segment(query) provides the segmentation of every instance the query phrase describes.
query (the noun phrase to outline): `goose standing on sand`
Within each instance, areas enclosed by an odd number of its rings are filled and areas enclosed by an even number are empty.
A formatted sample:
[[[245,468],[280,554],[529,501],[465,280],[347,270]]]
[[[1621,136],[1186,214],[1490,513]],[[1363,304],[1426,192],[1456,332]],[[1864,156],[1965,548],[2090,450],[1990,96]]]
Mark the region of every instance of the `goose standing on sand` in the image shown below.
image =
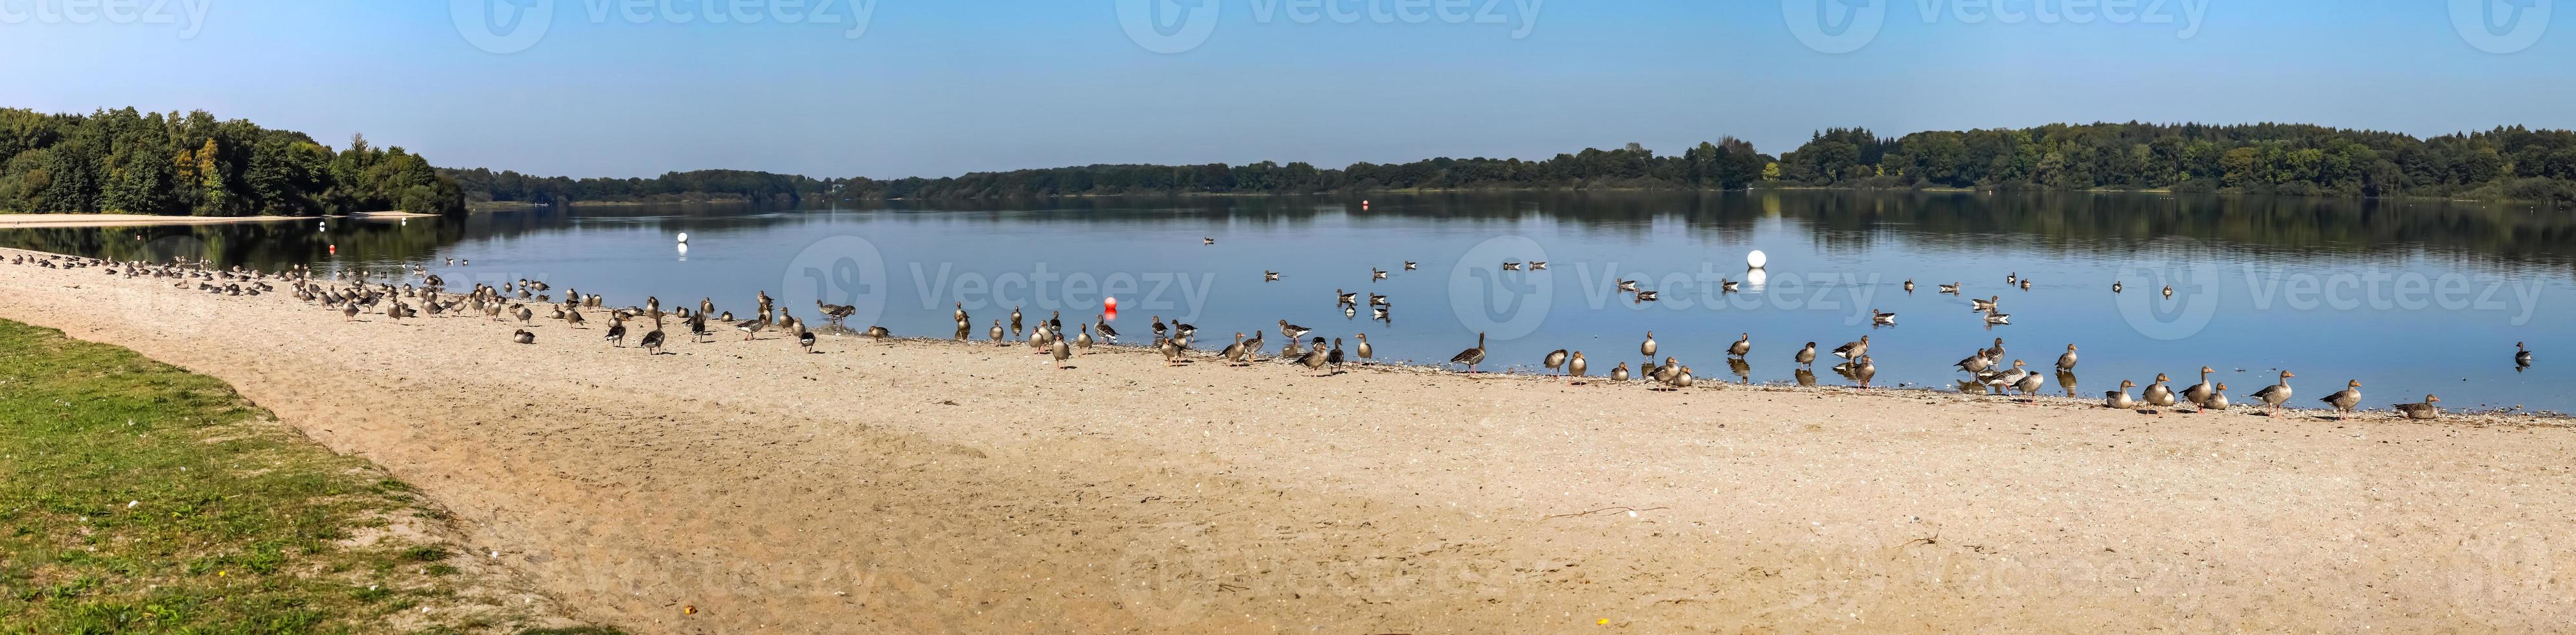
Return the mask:
[[[2517,342],[2517,352],[2514,356],[2514,360],[2517,366],[2531,366],[2533,357],[2532,354],[2527,348],[2523,342]]]
[[[2441,400],[2436,396],[2428,394],[2424,402],[2418,403],[2396,404],[2391,406],[2402,418],[2413,420],[2431,420],[2438,419],[2442,410],[2434,404]]]
[[[1319,340],[1311,347],[1307,353],[1296,361],[1312,371],[1322,370],[1328,362],[1329,353]]]
[[[988,332],[989,341],[996,344],[1004,344],[1004,340],[1005,332],[999,319],[995,319]]]
[[[736,329],[745,333],[744,341],[750,341],[755,339],[756,333],[768,326],[765,320],[754,318],[755,319],[746,320],[739,322],[734,325]]]
[[[1266,331],[1256,330],[1249,339],[1243,341],[1244,347],[1243,352],[1246,362],[1257,360],[1259,352],[1264,345]]]
[[[344,320],[355,320],[361,311],[355,302],[344,303],[341,311],[344,316]],[[521,318],[524,326],[525,318]]]
[[[890,331],[882,326],[871,326],[863,332],[863,336],[869,337],[879,341],[883,340],[890,337]]]
[[[1116,330],[1106,323],[1105,314],[1096,314],[1096,322],[1094,326],[1106,343],[1114,346],[1118,341],[1119,336]]]
[[[2362,385],[2358,380],[2349,380],[2347,388],[2320,399],[2320,401],[2327,404],[2338,412],[2337,421],[2341,420],[2355,409],[2362,399],[2359,389]]]
[[[666,338],[661,317],[657,315],[653,317],[655,324],[653,329],[642,336],[639,345],[650,355],[659,355]]]
[[[2289,379],[2295,377],[2295,373],[2285,370],[2279,374],[2279,381],[2274,385],[2264,387],[2252,395],[2258,403],[2268,409],[2265,416],[2276,416],[2280,406],[2292,397],[2292,389],[2288,382]]]
[[[1331,349],[1326,358],[1327,363],[1338,370],[1345,362],[1346,357],[1344,353],[1342,345],[1343,341],[1341,338],[1334,338]]]
[[[1066,361],[1072,357],[1072,348],[1062,337],[1054,338],[1051,350],[1057,369],[1062,370],[1067,368]]]
[[[513,341],[519,344],[533,344],[535,340],[534,334],[524,329],[514,330]]]
[[[516,318],[521,321],[523,326],[529,326],[534,316],[533,311],[521,304],[516,311]]]
[[[2024,377],[2030,374],[2026,369],[2026,364],[2021,360],[2015,360],[2010,368],[1983,376],[1983,381],[1989,388],[1991,392],[2008,393],[2018,385]]]
[[[2221,382],[2211,391],[2207,397],[2198,403],[2204,412],[2213,410],[2222,412],[2230,408],[2230,403],[2224,392],[2229,389],[2226,384]]]
[[[627,333],[627,328],[624,323],[625,318],[621,315],[612,315],[612,324],[602,339],[611,343],[615,347],[622,347]]]
[[[706,338],[710,337],[714,334],[708,326],[707,315],[703,312],[692,315],[688,324],[694,343],[703,343]]]
[[[810,354],[814,353],[814,347],[817,338],[815,334],[799,325],[796,330],[798,331],[797,340],[799,345],[805,353]]]
[[[2036,403],[2036,397],[2039,391],[2043,387],[2046,380],[2046,375],[2038,372],[2027,372],[2015,383],[2014,388],[2020,391],[2027,402]]]
[[[1557,349],[1546,354],[1543,358],[1543,366],[1550,371],[1558,371],[1569,357],[1569,351],[1565,349]]]
[[[2148,405],[2159,408],[2168,408],[2173,406],[2177,403],[2174,392],[2166,385],[2170,380],[2167,375],[2161,373],[2156,376],[2154,382],[2143,391],[2143,399]]]
[[[1870,343],[1870,336],[1863,335],[1858,341],[1844,344],[1831,352],[1838,357],[1847,360],[1853,360],[1865,355]]]
[[[1618,363],[1610,373],[1610,379],[1614,382],[1626,382],[1631,380],[1631,371],[1626,363],[1623,361]]]
[[[1290,324],[1285,319],[1277,321],[1283,336],[1293,342],[1303,337],[1307,334],[1311,332],[1311,329],[1296,325]]]
[[[2131,380],[2123,380],[2119,390],[2106,391],[2104,404],[2106,408],[2119,409],[2134,409],[2138,403],[2130,396],[2128,391],[2137,385]]]
[[[1738,359],[1744,359],[1749,353],[1750,348],[1749,337],[1749,333],[1741,333],[1738,341],[1734,342],[1728,349],[1729,356]]]
[[[1084,354],[1088,354],[1095,343],[1091,333],[1090,325],[1079,325],[1080,331],[1074,342],[1074,344],[1080,348]]]
[[[2205,366],[2200,371],[2201,378],[2200,382],[2185,389],[2181,394],[2184,400],[2190,403],[2200,404],[2216,391],[2209,380],[2210,375],[2216,372],[2210,367]]]
[[[1567,362],[1568,372],[1570,376],[1579,380],[1587,374],[1588,364],[1582,352],[1577,351],[1572,353],[1570,358]]]
[[[1468,373],[1476,373],[1476,368],[1486,356],[1486,336],[1485,332],[1480,332],[1478,343],[1475,347],[1467,349],[1452,357],[1447,364],[1451,365],[1462,364],[1469,366]]]
[[[2071,343],[2066,347],[2066,352],[2059,357],[2056,363],[2056,369],[2062,372],[2072,370],[2077,366],[2078,360],[2077,349],[2077,345]]]
[[[1234,335],[1234,342],[1220,351],[1219,357],[1227,361],[1228,365],[1239,366],[1244,363],[1245,349],[1244,334],[1237,331]]]

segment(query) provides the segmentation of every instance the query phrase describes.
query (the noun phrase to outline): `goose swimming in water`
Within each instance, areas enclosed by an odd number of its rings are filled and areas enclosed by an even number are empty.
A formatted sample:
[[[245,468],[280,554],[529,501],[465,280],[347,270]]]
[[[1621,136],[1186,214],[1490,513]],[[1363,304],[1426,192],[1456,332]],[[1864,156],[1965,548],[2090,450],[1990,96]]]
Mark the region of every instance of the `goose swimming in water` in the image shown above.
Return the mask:
[[[1372,308],[1373,320],[1384,321],[1389,321],[1389,308],[1382,306]]]
[[[1903,284],[1903,288],[1908,294],[1913,293],[1916,289],[1915,282],[1911,279],[1906,279]]]
[[[1655,291],[1638,291],[1635,295],[1635,302],[1656,301],[1659,297],[1659,292]]]
[[[1346,292],[1336,288],[1337,305],[1348,306],[1357,304],[1358,293],[1354,292]]]
[[[1389,272],[1371,267],[1372,276],[1372,280],[1386,280]]]
[[[1477,372],[1476,368],[1486,356],[1486,336],[1485,332],[1480,332],[1478,343],[1475,347],[1467,349],[1452,357],[1448,364],[1464,364],[1469,367],[1468,372],[1473,373]]]
[[[1938,293],[1957,295],[1960,291],[1961,284],[1956,282],[1948,284],[1942,284],[1938,285],[1939,289]]]
[[[1391,306],[1387,295],[1372,293],[1369,296],[1369,300],[1368,304],[1373,307],[1387,307]]]
[[[2032,283],[2030,279],[2025,278],[2020,281],[2019,286],[2022,290],[2029,291],[2032,287]]]
[[[1212,237],[1203,237],[1203,245],[1211,245],[1215,244]]]
[[[2173,297],[2174,293],[2172,286],[2168,285],[2163,287],[2162,294],[2164,297],[2169,298]]]
[[[1616,289],[1620,292],[1635,292],[1639,291],[1636,280],[1616,280]]]
[[[2119,409],[2134,409],[2138,403],[2130,395],[2128,391],[2137,385],[2132,380],[2123,380],[2119,390],[2106,391],[2104,404],[2106,408]]]
[[[1276,281],[1280,279],[1280,272],[1265,270],[1263,279],[1266,281]]]
[[[2338,412],[2337,421],[2341,420],[2353,410],[2360,403],[2362,396],[2359,388],[2363,385],[2357,380],[2350,380],[2347,388],[2320,399],[2320,401],[2327,404]]]
[[[1872,317],[1873,325],[1894,325],[1898,314],[1894,313],[1882,312],[1872,309]]]
[[[2013,284],[2019,280],[2017,272],[2008,275],[2006,281],[2008,285]]]
[[[1989,310],[1983,319],[1985,323],[1990,325],[2009,324],[2010,314],[1996,312]]]
[[[1418,269],[1418,264],[1413,261],[1404,261],[1401,269],[1410,271]]]
[[[2438,419],[2441,413],[2441,409],[2433,404],[2440,402],[2439,397],[2428,394],[2424,402],[2418,403],[2397,404],[2390,406],[2403,418],[2413,420],[2431,420]]]
[[[2514,360],[2517,366],[2530,366],[2532,363],[2533,355],[2527,348],[2523,342],[2517,342],[2517,352],[2514,356]]]
[[[2111,289],[2115,294],[2122,293],[2124,289],[2124,284],[2116,280]]]
[[[2289,379],[2295,377],[2295,373],[2285,370],[2280,372],[2278,383],[2262,388],[2252,395],[2258,403],[2267,408],[2266,416],[2276,416],[2280,406],[2292,397],[2292,389],[2288,382]]]
[[[1528,264],[1530,265],[1530,270],[1543,270],[1547,269],[1547,262],[1543,261],[1532,261]]]
[[[1996,308],[1999,302],[1999,296],[1992,296],[1988,299],[1968,299],[1972,304],[1972,311],[1990,311]]]
[[[1522,269],[1522,263],[1506,261],[1501,264],[1501,269],[1507,271],[1518,271]]]
[[[1734,292],[1739,291],[1739,282],[1727,279],[1722,277],[1720,283],[1721,293]]]

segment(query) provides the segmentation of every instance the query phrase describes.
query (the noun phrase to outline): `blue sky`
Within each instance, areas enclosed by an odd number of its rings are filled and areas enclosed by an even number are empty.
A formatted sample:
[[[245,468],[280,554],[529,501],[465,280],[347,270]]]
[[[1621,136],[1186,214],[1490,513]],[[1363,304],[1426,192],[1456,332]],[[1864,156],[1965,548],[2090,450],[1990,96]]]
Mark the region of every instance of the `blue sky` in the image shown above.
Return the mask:
[[[1634,141],[1665,152],[1731,134],[1783,153],[1823,126],[1865,126],[1886,133],[2072,121],[2295,121],[2433,134],[2507,124],[2576,128],[2576,11],[2550,0],[2491,0],[2500,30],[2458,28],[2448,0],[2006,0],[2002,12],[1973,0],[1200,0],[1195,13],[1165,5],[1166,27],[1129,33],[1156,0],[553,0],[541,37],[499,43],[482,17],[547,0],[311,2],[138,0],[134,13],[109,16],[82,0],[0,0],[0,105],[64,112],[130,105],[158,111],[201,109],[342,143],[353,132],[427,154],[436,164],[579,176],[648,176],[675,169],[740,168],[830,176],[892,177],[1093,163],[1307,161],[1326,166],[1450,156],[1540,156]],[[1816,46],[1788,25],[1848,11],[1883,15],[1873,36],[1850,28]],[[706,9],[734,6],[762,23],[709,23]],[[829,15],[837,24],[776,24],[769,16]],[[1195,33],[1174,15],[1199,17],[1213,28]],[[532,34],[524,18],[504,36]]]

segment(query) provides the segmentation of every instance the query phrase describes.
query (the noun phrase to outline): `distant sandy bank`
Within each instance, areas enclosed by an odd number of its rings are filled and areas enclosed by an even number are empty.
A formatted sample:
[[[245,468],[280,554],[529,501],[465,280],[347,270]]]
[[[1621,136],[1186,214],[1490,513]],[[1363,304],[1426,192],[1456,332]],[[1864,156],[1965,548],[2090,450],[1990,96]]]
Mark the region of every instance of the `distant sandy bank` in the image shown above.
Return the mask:
[[[169,216],[130,214],[0,214],[0,228],[167,226],[274,222],[342,218],[369,220],[431,217],[435,215],[395,211],[321,217],[267,216],[231,217]]]

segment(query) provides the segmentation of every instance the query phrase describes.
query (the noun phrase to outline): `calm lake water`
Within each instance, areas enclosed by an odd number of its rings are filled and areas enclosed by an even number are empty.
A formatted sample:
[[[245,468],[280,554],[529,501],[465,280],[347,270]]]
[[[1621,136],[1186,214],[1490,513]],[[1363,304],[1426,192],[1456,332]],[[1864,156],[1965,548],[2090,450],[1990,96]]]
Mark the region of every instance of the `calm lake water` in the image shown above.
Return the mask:
[[[1489,370],[1530,370],[1551,349],[1584,350],[1596,375],[1641,358],[1636,347],[1647,331],[1705,381],[1799,382],[1792,354],[1810,340],[1823,350],[1871,335],[1877,386],[1948,387],[1963,375],[1949,366],[2000,336],[2013,357],[2047,369],[2070,342],[2081,346],[2077,394],[2089,396],[2164,372],[2186,387],[2207,364],[2240,404],[2286,368],[2305,406],[2357,378],[2374,408],[2438,392],[2450,408],[2576,409],[2576,330],[2566,326],[2576,261],[2576,213],[2502,205],[2120,194],[2033,195],[1795,192],[1700,194],[1530,192],[1356,197],[1080,199],[997,205],[900,202],[864,209],[667,206],[546,208],[478,214],[466,220],[0,231],[1,245],[124,258],[189,254],[267,269],[308,263],[318,271],[391,273],[425,263],[454,284],[541,279],[629,306],[652,294],[675,306],[712,296],[720,309],[748,313],[755,291],[767,290],[795,314],[816,322],[815,299],[861,307],[851,326],[882,324],[900,336],[948,338],[956,302],[973,314],[975,335],[1019,305],[1032,325],[1053,310],[1086,324],[1113,295],[1125,344],[1148,341],[1153,316],[1199,325],[1201,349],[1221,348],[1235,331],[1265,331],[1275,353],[1281,318],[1328,338],[1367,333],[1382,360],[1442,361],[1489,333]],[[1390,296],[1390,320],[1345,316],[1333,300],[1335,290]],[[1988,326],[1962,297],[1935,293],[1947,282],[1965,283],[1965,297],[1999,296],[2012,324]],[[1754,339],[1747,365],[1731,368],[1724,349],[1746,332]],[[1614,290],[1616,279],[1634,279],[1663,297],[1642,303]],[[2518,340],[2535,349],[2538,365],[2518,370],[2511,357]],[[1849,385],[1823,356],[1814,369],[1817,383]],[[1899,313],[1896,327],[1872,327],[1870,309]],[[1502,271],[1503,262],[1547,261],[1546,271]],[[1767,254],[1764,271],[1748,272],[1747,252]],[[2034,280],[2028,291],[2004,283],[2015,272]],[[1736,293],[1721,293],[1719,279],[1742,281]]]

